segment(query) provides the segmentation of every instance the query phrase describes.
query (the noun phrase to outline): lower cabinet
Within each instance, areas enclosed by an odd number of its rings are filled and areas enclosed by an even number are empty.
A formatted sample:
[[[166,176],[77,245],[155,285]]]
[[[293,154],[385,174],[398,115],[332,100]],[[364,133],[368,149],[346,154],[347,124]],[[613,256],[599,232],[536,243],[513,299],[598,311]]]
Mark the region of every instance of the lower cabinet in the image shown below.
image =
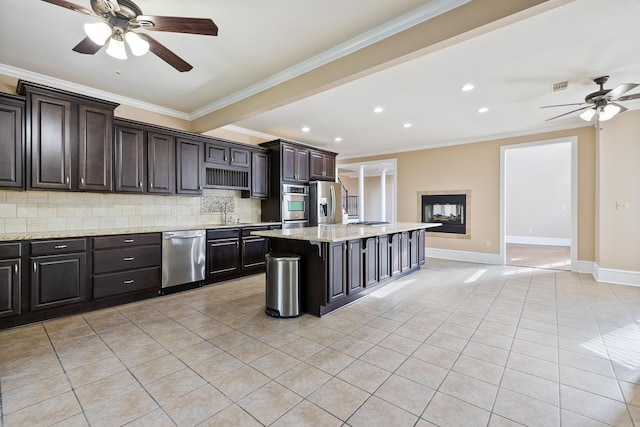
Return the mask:
[[[207,278],[214,278],[218,276],[236,273],[240,270],[240,228],[229,228],[229,229],[207,230]]]
[[[345,242],[329,243],[328,282],[328,289],[327,302],[330,303],[348,295],[355,294],[363,290],[363,274],[362,241],[358,239]]]
[[[0,317],[9,316],[20,314],[21,269],[21,243],[6,243],[0,244]]]
[[[378,283],[379,265],[378,266],[379,258],[378,254],[379,252],[379,241],[378,237],[371,237],[364,240],[363,256],[364,268],[363,267],[364,281],[363,286],[366,287],[372,286]]]
[[[378,281],[381,282],[391,277],[391,269],[390,248],[389,235],[382,235],[378,237]]]
[[[92,268],[92,293],[93,299],[97,299],[127,293],[159,288],[161,281],[161,233],[156,233],[143,234],[122,235],[94,237],[92,241]]]
[[[363,268],[362,245],[362,240],[358,239],[359,240],[353,240],[346,242],[347,252],[347,294],[354,294],[363,290]]]
[[[30,309],[34,311],[86,301],[87,297],[87,287],[86,239],[68,239],[64,240],[55,240],[31,242],[30,303]]]
[[[268,227],[247,227],[242,229],[241,263],[243,270],[261,268],[266,265],[265,255],[269,252],[269,245],[268,241],[265,237],[257,236],[253,236],[249,233],[253,231],[268,230]]]

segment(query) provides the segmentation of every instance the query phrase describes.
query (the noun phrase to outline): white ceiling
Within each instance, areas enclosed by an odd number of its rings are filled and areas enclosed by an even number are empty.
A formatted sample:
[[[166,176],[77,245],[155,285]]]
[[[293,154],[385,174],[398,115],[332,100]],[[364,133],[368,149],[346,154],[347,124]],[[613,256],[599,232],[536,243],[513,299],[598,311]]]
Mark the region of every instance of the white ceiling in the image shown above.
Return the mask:
[[[247,117],[243,113],[223,124],[256,132],[299,141],[338,152],[344,158],[477,141],[586,125],[574,114],[549,122],[544,120],[573,108],[539,109],[541,105],[581,102],[587,94],[598,89],[591,79],[608,73],[611,77],[605,88],[631,82],[640,83],[640,0],[577,0],[446,47],[284,105],[277,105]],[[358,41],[383,36],[384,32],[424,15],[425,8],[445,0],[326,0],[319,2],[246,0],[242,1],[198,0],[136,0],[145,15],[211,17],[220,29],[218,37],[154,32],[155,38],[194,66],[192,71],[181,74],[151,54],[122,61],[111,58],[102,50],[93,56],[77,54],[71,50],[84,36],[82,25],[93,18],[37,0],[4,0],[0,23],[0,74],[61,86],[190,120],[225,106],[290,74],[317,59]],[[563,92],[551,93],[550,84],[568,79],[569,87]],[[477,88],[470,92],[460,92],[461,85],[470,82]],[[628,101],[624,105],[631,109],[640,108],[640,102]],[[371,112],[378,104],[386,110],[379,115]],[[75,0],[77,4],[89,8],[89,0]],[[476,112],[481,105],[490,108],[486,114]],[[311,127],[307,133],[300,131],[303,126]],[[343,137],[340,143],[333,142],[336,136]],[[407,121],[412,127],[401,127]]]

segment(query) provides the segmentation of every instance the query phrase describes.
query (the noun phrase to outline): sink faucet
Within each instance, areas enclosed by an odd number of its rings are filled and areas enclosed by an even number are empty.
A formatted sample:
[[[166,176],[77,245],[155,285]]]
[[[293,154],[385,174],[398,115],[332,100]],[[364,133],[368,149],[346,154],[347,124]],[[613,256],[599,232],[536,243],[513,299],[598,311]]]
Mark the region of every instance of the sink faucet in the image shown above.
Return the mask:
[[[231,220],[231,216],[227,217],[227,215],[230,210],[230,206],[229,202],[224,202],[223,212],[224,214],[224,224],[228,224]]]

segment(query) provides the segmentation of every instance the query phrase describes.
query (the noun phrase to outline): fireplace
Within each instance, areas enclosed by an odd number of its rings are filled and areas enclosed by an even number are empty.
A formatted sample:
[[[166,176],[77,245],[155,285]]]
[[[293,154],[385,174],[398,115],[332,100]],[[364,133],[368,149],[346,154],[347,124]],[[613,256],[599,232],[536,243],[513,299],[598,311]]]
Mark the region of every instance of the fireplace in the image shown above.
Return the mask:
[[[423,194],[421,197],[421,218],[422,222],[442,223],[442,226],[429,230],[432,232],[461,234],[466,234],[467,216],[467,194]]]

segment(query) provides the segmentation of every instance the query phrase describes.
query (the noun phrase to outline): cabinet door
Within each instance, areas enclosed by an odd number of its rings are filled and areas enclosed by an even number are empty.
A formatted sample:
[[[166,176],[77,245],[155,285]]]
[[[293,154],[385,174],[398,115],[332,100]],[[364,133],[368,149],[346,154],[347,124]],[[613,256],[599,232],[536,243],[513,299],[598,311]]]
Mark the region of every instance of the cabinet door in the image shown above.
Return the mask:
[[[226,145],[207,142],[205,149],[205,162],[209,163],[222,164],[224,165],[229,163],[229,149]]]
[[[407,232],[400,233],[401,255],[401,271],[404,272],[410,269],[410,248],[409,233]]]
[[[325,157],[323,153],[311,150],[309,154],[310,174],[310,179],[313,180],[320,179],[324,179],[325,175]]]
[[[378,239],[375,237],[365,239],[365,247],[363,251],[363,259],[364,287],[372,286],[378,283]]]
[[[239,238],[231,239],[209,240],[207,244],[207,272],[210,277],[222,274],[226,274],[235,272],[239,270]]]
[[[293,181],[297,180],[296,159],[297,161],[297,150],[293,147],[282,145],[281,150],[281,174],[282,180],[289,181]]]
[[[401,273],[402,269],[402,254],[401,237],[401,233],[399,233],[390,235],[390,242],[389,246],[390,250],[389,257],[390,255],[391,276]]]
[[[382,235],[378,237],[378,280],[381,281],[385,280],[390,277],[391,273],[390,268],[390,252],[389,235]]]
[[[269,199],[269,158],[267,153],[257,152],[252,152],[251,173],[251,185],[250,198],[262,198]]]
[[[115,191],[120,192],[144,193],[146,180],[144,155],[145,151],[144,142],[144,130],[116,126],[115,131]]]
[[[346,252],[347,248],[346,243],[334,243],[329,245],[328,282],[328,289],[327,302],[330,303],[343,298],[346,294],[347,281],[345,276],[346,268]]]
[[[230,150],[230,165],[235,166],[245,167],[249,167],[251,158],[251,152],[248,150],[231,147]]]
[[[23,119],[24,121],[24,101],[6,99],[0,96],[0,154],[0,188],[24,188],[23,171],[24,147]]]
[[[150,193],[171,194],[175,193],[175,142],[174,137],[149,131],[147,138],[148,148],[148,163],[147,167],[148,175],[148,187],[147,191]]]
[[[83,105],[79,105],[79,127],[78,166],[79,170],[78,189],[93,191],[113,191],[112,177],[113,173],[112,147],[113,110],[105,109]]]
[[[418,263],[421,265],[425,263],[425,229],[420,229],[418,235]]]
[[[266,238],[258,236],[253,236],[249,237],[243,237],[242,242],[242,268],[244,269],[264,266],[266,264],[265,255],[269,252],[268,241]]]
[[[86,300],[86,254],[79,254],[57,255],[37,257],[33,257],[31,261],[31,310],[38,310],[79,302]]]
[[[11,259],[9,260],[0,260],[0,317],[20,314],[20,291],[21,287],[20,272],[20,259]]]
[[[419,230],[414,230],[409,233],[409,248],[410,268],[416,268],[419,264]]]
[[[178,139],[177,142],[176,174],[177,178],[177,185],[176,192],[179,194],[185,194],[198,195],[202,194],[202,176],[201,172],[202,158],[202,143],[185,139]]]
[[[297,149],[296,158],[297,180],[307,182],[309,181],[309,150],[305,149]]]
[[[30,124],[31,138],[31,171],[30,188],[41,189],[60,189],[64,190],[71,189],[71,146],[72,142],[71,125],[72,106],[71,102],[34,94],[31,94]]]
[[[332,155],[325,155],[324,158],[324,173],[325,171],[324,179],[331,181],[335,181],[335,157]]]
[[[353,294],[362,291],[363,287],[362,254],[362,245],[361,240],[353,240],[348,242],[347,243],[347,265],[348,283],[347,294]]]

